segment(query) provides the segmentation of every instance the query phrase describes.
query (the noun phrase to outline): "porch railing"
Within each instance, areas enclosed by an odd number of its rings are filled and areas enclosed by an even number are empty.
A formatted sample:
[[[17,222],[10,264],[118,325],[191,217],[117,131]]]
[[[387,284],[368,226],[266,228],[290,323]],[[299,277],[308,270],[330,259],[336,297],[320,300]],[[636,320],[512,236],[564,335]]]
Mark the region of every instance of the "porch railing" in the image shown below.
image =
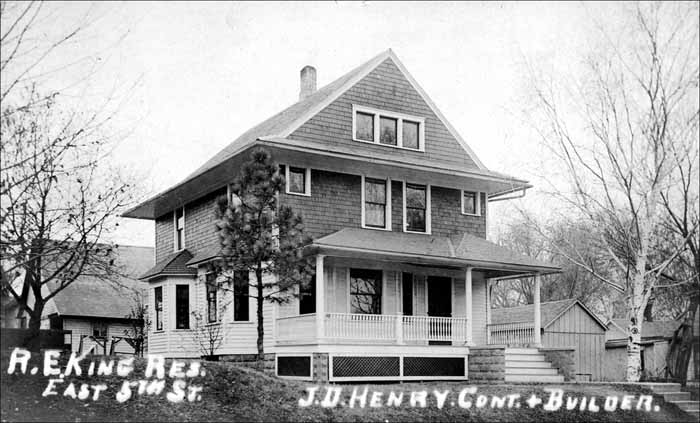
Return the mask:
[[[427,316],[412,316],[368,314],[326,313],[324,324],[324,339],[331,340],[353,340],[398,343],[398,344],[434,341],[451,342],[461,344],[467,341],[467,319],[462,317],[458,318]],[[276,320],[276,337],[279,342],[287,343],[315,339],[316,335],[316,317],[314,313],[305,315],[280,318]]]
[[[513,345],[511,346],[532,344],[535,342],[534,335],[534,322],[516,322],[514,323],[492,324],[487,325],[488,337],[488,344],[493,345]]]

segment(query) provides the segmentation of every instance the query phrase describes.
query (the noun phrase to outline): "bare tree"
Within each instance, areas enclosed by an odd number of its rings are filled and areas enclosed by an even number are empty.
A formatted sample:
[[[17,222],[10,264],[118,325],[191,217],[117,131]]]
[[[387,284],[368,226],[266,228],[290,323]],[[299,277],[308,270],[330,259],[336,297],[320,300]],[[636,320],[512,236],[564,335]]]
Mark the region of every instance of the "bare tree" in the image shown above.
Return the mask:
[[[603,29],[604,45],[586,58],[587,70],[581,81],[558,86],[534,80],[535,107],[531,117],[540,136],[567,171],[569,186],[557,196],[567,204],[569,214],[587,220],[593,229],[590,235],[596,246],[608,253],[606,259],[587,263],[581,250],[572,254],[559,250],[566,258],[624,295],[628,322],[628,348],[627,381],[638,381],[640,376],[640,345],[644,310],[655,286],[663,273],[687,246],[687,241],[697,230],[698,222],[691,222],[686,236],[681,236],[665,257],[653,256],[654,234],[664,221],[663,202],[664,193],[677,182],[673,170],[675,151],[689,140],[697,140],[698,99],[698,8],[696,3],[642,3],[634,5],[628,16],[634,25],[622,26],[626,32],[615,37]]]
[[[144,292],[134,292],[130,313],[127,317],[130,323],[130,327],[124,331],[125,340],[134,350],[134,356],[142,357],[147,345],[147,335],[150,325],[150,320],[148,317],[148,308],[147,304],[144,300]]]

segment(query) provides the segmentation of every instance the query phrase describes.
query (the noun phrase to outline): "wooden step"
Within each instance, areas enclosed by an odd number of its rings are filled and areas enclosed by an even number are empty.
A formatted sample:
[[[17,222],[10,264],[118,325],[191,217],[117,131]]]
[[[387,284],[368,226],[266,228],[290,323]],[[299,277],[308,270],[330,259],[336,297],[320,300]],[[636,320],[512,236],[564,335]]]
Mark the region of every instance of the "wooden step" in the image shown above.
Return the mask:
[[[659,394],[667,392],[677,392],[681,391],[681,385],[678,383],[641,383],[640,386],[646,387]]]
[[[664,392],[662,394],[666,402],[681,401],[686,401],[691,399],[691,396],[689,392]]]
[[[531,354],[505,354],[505,362],[512,361],[545,361],[545,358],[543,354],[539,354],[535,355]]]
[[[534,355],[541,354],[537,348],[507,348],[506,347],[505,352],[506,355],[511,354],[527,354]]]
[[[559,375],[541,375],[519,374],[505,374],[505,382],[517,382],[540,383],[560,383],[564,382],[563,376]]]
[[[686,413],[693,417],[696,421],[700,420],[700,411],[686,411]]]
[[[551,368],[539,368],[517,367],[506,367],[505,372],[506,375],[512,374],[517,375],[515,374],[526,375],[540,375],[544,376],[557,375],[558,373],[557,369]]]
[[[676,405],[680,408],[685,411],[700,411],[700,402],[698,401],[692,401],[689,400],[685,401],[672,401],[670,402]]]

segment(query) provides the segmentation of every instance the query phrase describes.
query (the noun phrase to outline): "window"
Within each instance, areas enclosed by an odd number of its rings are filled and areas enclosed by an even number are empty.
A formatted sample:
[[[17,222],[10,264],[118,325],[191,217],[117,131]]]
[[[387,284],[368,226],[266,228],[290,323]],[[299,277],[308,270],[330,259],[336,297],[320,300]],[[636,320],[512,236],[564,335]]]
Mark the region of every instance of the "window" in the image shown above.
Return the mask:
[[[155,318],[156,330],[163,330],[163,298],[162,294],[163,288],[161,287],[157,287],[154,289],[155,305]]]
[[[382,270],[354,269],[350,269],[350,305],[351,313],[356,314],[381,314],[382,278]]]
[[[364,196],[364,226],[374,228],[388,228],[387,219],[388,189],[388,185],[386,180],[373,179],[369,178],[364,178],[363,192]]]
[[[402,296],[403,314],[408,316],[413,315],[413,273],[402,273]]]
[[[405,230],[409,232],[418,232],[429,233],[429,186],[410,184],[406,183],[404,192],[405,204],[404,210],[405,222]]]
[[[189,323],[190,319],[189,304],[189,285],[176,285],[176,329],[189,329],[190,325]]]
[[[217,301],[217,284],[216,280],[217,276],[215,273],[208,273],[206,276],[206,290],[207,312],[207,316],[208,323],[213,323],[218,320]]]
[[[470,215],[480,215],[480,195],[478,192],[466,191],[462,191],[462,213]]]
[[[106,338],[107,336],[108,330],[108,326],[105,322],[99,321],[95,321],[97,322],[93,322],[92,326],[93,332],[93,337],[100,338]]]
[[[402,139],[404,148],[419,149],[419,123],[404,120],[402,128]]]
[[[387,145],[397,145],[397,119],[389,118],[381,116],[380,119],[380,143]]]
[[[356,117],[356,128],[355,137],[360,140],[374,142],[374,115],[372,114],[357,112]]]
[[[315,313],[316,307],[315,300],[316,302],[316,297],[315,293],[316,287],[316,278],[314,275],[307,284],[300,284],[299,303],[299,314],[304,314]]]
[[[249,273],[244,271],[234,272],[234,321],[249,321]]]
[[[378,110],[363,106],[353,105],[353,139],[357,141],[373,143],[406,149],[424,151],[424,119],[395,112]]]
[[[286,174],[285,178],[286,180],[286,192],[289,194],[306,195],[310,195],[310,168],[302,168],[285,166]]]
[[[184,212],[184,207],[176,209],[174,213],[175,239],[175,251],[183,250],[184,246],[184,229],[185,225]]]

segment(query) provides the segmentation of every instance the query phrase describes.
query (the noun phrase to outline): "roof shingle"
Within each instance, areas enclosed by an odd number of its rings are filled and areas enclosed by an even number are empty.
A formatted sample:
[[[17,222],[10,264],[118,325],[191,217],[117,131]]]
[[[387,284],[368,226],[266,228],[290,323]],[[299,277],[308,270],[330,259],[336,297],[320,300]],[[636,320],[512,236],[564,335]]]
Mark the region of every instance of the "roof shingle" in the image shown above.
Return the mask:
[[[163,275],[196,275],[197,273],[196,269],[187,267],[187,262],[193,258],[193,256],[188,250],[183,249],[167,256],[150,269],[140,276],[139,279],[144,280],[150,279],[156,276]]]

